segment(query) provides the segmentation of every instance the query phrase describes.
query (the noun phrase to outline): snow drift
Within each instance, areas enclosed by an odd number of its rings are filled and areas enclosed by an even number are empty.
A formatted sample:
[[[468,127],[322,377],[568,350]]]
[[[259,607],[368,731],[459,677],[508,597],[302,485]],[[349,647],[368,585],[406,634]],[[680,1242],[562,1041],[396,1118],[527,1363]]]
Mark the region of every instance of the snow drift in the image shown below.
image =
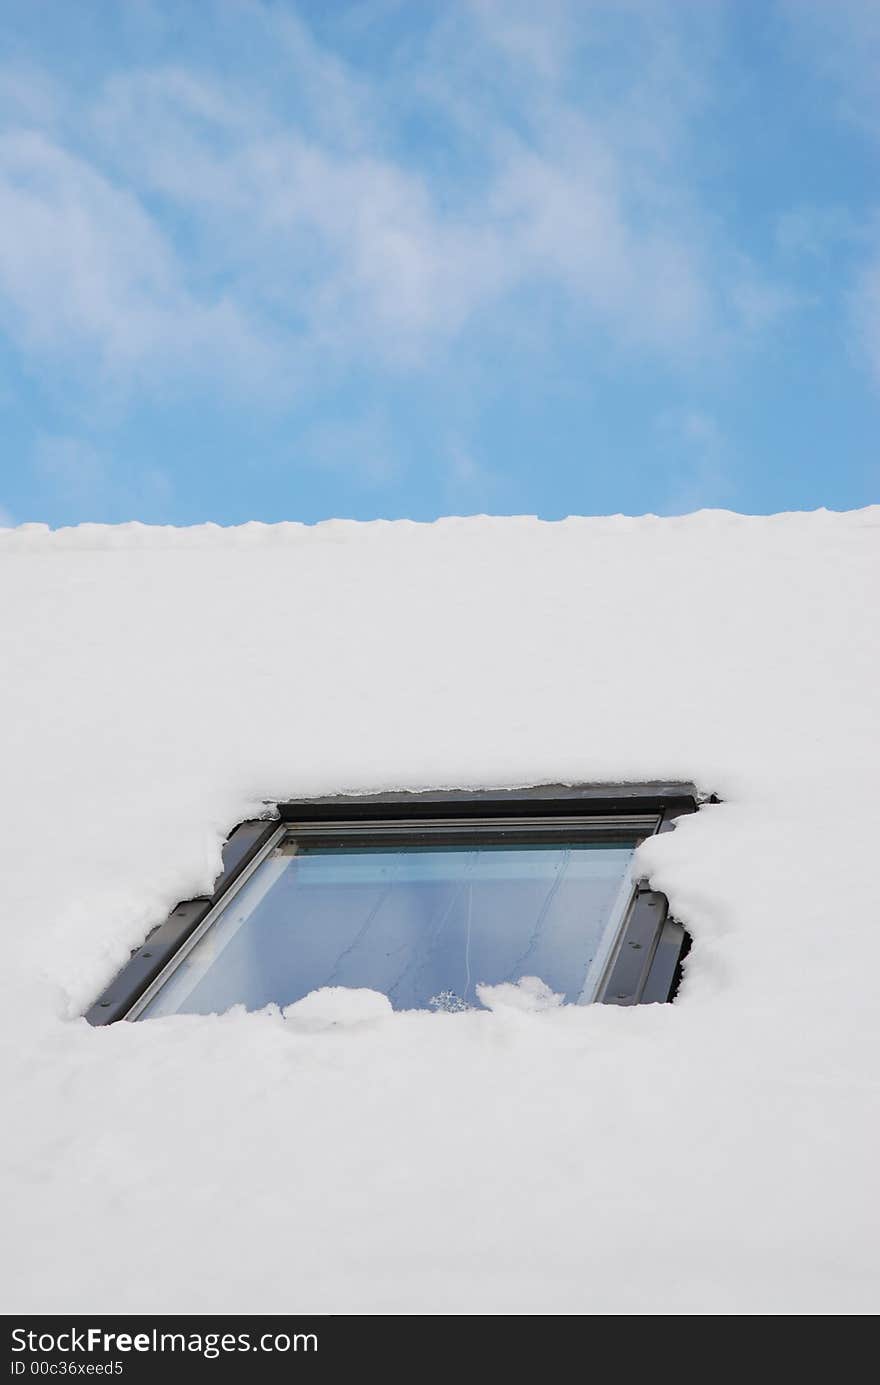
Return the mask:
[[[437,523],[170,529],[30,526],[0,533],[2,1021],[6,1055],[6,1311],[62,1312],[860,1313],[876,1310],[879,926],[876,908],[880,510],[748,518],[713,511],[679,519],[451,519]],[[91,1029],[80,1014],[170,905],[210,887],[227,830],[271,800],[327,793],[654,779],[691,781],[723,798],[641,848],[637,868],[664,892],[695,940],[677,1003],[631,1009],[528,1004],[499,993],[489,1009],[458,1014],[394,1013],[372,992],[310,998],[291,1011],[180,1017]]]

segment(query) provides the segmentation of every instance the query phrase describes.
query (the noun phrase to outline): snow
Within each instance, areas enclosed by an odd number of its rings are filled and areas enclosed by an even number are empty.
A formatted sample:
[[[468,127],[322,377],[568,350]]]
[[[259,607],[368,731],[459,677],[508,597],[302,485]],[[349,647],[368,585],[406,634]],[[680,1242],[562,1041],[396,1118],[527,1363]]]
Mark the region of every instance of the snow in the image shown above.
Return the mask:
[[[359,1025],[387,1018],[392,1012],[391,1002],[387,996],[369,989],[332,986],[313,991],[298,1001],[284,1008],[283,1015],[288,1025],[296,1030],[315,1031],[325,1030],[338,1025]]]
[[[878,1307],[878,1002],[877,830],[880,507],[751,519],[719,511],[672,519],[450,519],[439,522],[174,528],[25,526],[0,533],[0,726],[0,898],[6,1129],[3,1153],[7,1312],[869,1313]],[[672,1007],[560,1007],[539,986],[495,987],[490,1010],[396,1013],[374,992],[319,992],[282,1012],[181,1016],[93,1029],[79,1015],[171,904],[209,888],[227,830],[271,800],[324,793],[654,779],[691,781],[722,798],[643,847],[638,862],[695,938],[681,995]]]
[[[494,985],[478,984],[476,988],[479,1001],[489,1010],[494,1011],[510,1008],[531,1013],[535,1013],[560,1005],[564,999],[563,995],[552,991],[550,987],[538,977],[526,976],[514,983],[506,982]]]

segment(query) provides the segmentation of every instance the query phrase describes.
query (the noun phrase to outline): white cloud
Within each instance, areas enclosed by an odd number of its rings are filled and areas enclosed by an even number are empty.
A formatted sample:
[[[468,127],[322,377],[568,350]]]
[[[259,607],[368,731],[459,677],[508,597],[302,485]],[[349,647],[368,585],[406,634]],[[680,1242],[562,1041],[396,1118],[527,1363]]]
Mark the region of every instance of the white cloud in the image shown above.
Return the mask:
[[[572,52],[578,40],[578,26],[572,5],[565,0],[545,0],[539,9],[529,0],[472,0],[471,9],[485,41],[503,51],[517,68],[532,72],[543,81],[558,81],[569,67]]]
[[[643,226],[627,213],[627,181],[619,163],[585,123],[567,113],[558,117],[541,148],[519,145],[509,149],[489,201],[499,224],[507,226],[509,243],[522,279],[539,278],[580,300],[625,336],[675,347],[694,341],[708,325],[711,317],[708,288],[700,272],[699,251],[688,243],[692,234],[684,224],[676,233],[660,219]]]
[[[701,91],[677,34],[675,8],[623,6],[627,43],[619,47],[620,8],[556,3],[551,18],[526,4],[479,3],[442,14],[420,49],[389,58],[390,81],[367,77],[317,42],[294,15],[261,5],[215,11],[224,33],[244,14],[249,41],[272,52],[271,78],[256,83],[244,63],[217,81],[188,66],[111,73],[91,102],[68,114],[63,145],[50,111],[70,101],[64,93],[15,106],[19,122],[0,141],[0,309],[8,331],[30,356],[96,360],[105,374],[172,381],[184,373],[289,391],[310,371],[319,378],[354,361],[385,370],[425,365],[458,338],[529,299],[549,300],[565,322],[587,324],[612,340],[677,354],[705,348],[735,327],[756,325],[755,291],[744,305],[740,265],[697,206],[686,177],[689,121]],[[573,52],[598,43],[596,97],[569,81]],[[627,54],[631,36],[638,57],[617,83],[605,75],[602,42]],[[403,133],[410,117],[435,133],[408,143]],[[771,320],[769,285],[756,312],[759,326]]]
[[[117,156],[149,192],[162,194],[194,226],[200,251],[234,280],[247,300],[298,324],[310,343],[339,352],[355,349],[397,364],[422,360],[433,346],[455,337],[489,306],[522,289],[557,289],[576,307],[628,338],[679,347],[692,341],[711,323],[710,294],[694,230],[683,215],[677,221],[666,203],[652,215],[640,186],[638,215],[631,209],[633,170],[615,152],[607,137],[562,104],[554,103],[527,137],[488,117],[470,131],[487,173],[473,192],[452,196],[423,169],[394,158],[380,147],[368,149],[324,142],[313,133],[273,122],[264,110],[250,111],[232,94],[173,69],[116,80],[105,96],[98,119]]]
[[[0,505],[0,528],[9,528],[14,527],[15,521],[9,511]]]
[[[154,220],[131,192],[108,178],[91,163],[64,150],[40,132],[20,131],[0,136],[0,305],[7,330],[25,349],[40,355],[61,355],[75,362],[83,350],[94,355],[103,370],[113,374],[150,367],[166,374],[184,365],[188,372],[236,363],[242,369],[261,347],[238,305],[223,295],[201,302],[185,285],[179,259]]]

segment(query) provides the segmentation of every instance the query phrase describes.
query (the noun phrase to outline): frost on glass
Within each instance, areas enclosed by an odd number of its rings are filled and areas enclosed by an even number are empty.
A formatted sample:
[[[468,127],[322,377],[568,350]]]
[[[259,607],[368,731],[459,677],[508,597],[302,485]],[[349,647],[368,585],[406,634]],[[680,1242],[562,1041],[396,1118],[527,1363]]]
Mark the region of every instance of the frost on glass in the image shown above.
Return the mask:
[[[221,1012],[240,1002],[253,1011],[273,1002],[284,1007],[323,986],[364,987],[387,994],[395,1010],[422,1008],[450,1012],[481,1006],[476,988],[537,976],[569,1003],[591,1000],[629,893],[628,869],[634,841],[608,839],[596,844],[350,847],[318,845],[282,846],[260,866],[145,1009],[144,1015]]]

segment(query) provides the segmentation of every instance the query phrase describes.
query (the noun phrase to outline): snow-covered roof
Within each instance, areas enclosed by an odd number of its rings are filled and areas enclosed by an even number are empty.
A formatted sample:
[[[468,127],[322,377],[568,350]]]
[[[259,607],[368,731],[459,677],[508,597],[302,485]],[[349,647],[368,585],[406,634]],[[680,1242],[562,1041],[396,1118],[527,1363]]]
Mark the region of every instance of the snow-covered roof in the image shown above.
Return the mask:
[[[753,518],[713,511],[678,519],[451,519],[427,526],[405,523],[48,530],[36,525],[0,533],[1,726],[2,1019],[12,1058],[7,1087],[8,1311],[819,1313],[871,1312],[877,1304],[876,1092],[880,942],[876,909],[880,509]],[[455,1015],[354,1008],[350,1024],[294,1026],[278,1012],[176,1017],[93,1029],[80,1014],[173,903],[210,888],[228,829],[272,800],[342,792],[640,780],[690,781],[722,798],[641,847],[637,862],[695,939],[675,1005],[476,1011]]]

